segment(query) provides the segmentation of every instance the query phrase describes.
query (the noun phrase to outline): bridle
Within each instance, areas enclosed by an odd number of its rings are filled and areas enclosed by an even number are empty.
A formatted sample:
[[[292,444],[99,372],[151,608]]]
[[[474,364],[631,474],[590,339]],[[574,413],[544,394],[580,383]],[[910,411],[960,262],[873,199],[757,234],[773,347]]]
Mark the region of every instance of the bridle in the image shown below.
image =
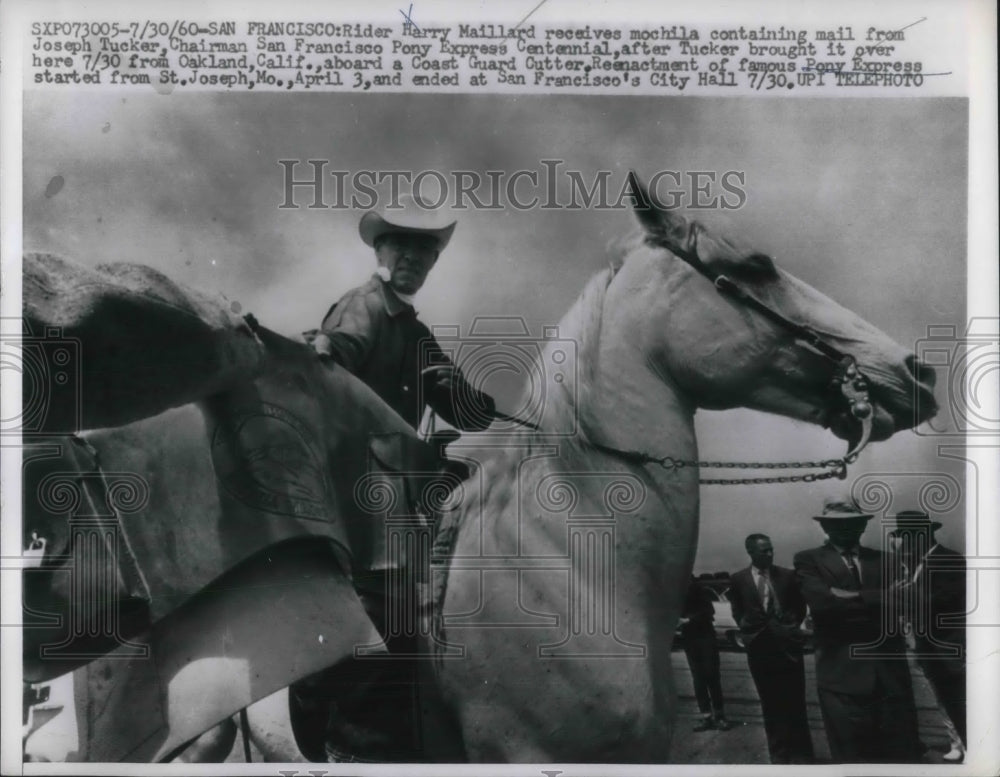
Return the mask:
[[[732,462],[678,459],[672,456],[657,456],[640,451],[621,449],[588,440],[586,444],[595,449],[637,465],[656,464],[671,472],[690,467],[723,469],[778,470],[814,469],[822,471],[793,475],[782,475],[746,478],[720,478],[700,479],[698,483],[708,485],[728,485],[812,482],[833,478],[845,479],[848,465],[854,463],[870,439],[872,428],[872,407],[868,392],[868,381],[858,367],[855,357],[836,348],[811,329],[788,318],[755,297],[726,275],[713,271],[694,253],[668,243],[665,239],[652,239],[653,244],[668,250],[710,281],[719,293],[730,297],[766,318],[808,345],[836,366],[830,389],[837,390],[848,405],[851,413],[861,424],[861,437],[842,458],[816,461],[762,462]],[[496,418],[540,431],[538,425],[528,420],[496,412]]]
[[[731,462],[683,460],[668,456],[658,457],[644,452],[618,449],[591,441],[589,446],[636,464],[657,464],[667,470],[675,471],[688,467],[738,469],[820,469],[825,471],[807,474],[735,479],[699,479],[700,484],[720,485],[810,482],[832,478],[845,479],[848,465],[855,461],[871,437],[873,409],[868,392],[869,382],[859,369],[855,357],[836,348],[811,329],[794,321],[755,297],[728,276],[713,270],[694,253],[673,244],[664,238],[647,238],[648,242],[668,250],[711,282],[719,293],[758,313],[796,338],[804,342],[836,366],[830,388],[840,392],[852,415],[861,425],[861,437],[842,458],[819,461],[779,462]],[[630,173],[630,184],[637,203],[637,210],[652,210],[653,206],[634,174]]]

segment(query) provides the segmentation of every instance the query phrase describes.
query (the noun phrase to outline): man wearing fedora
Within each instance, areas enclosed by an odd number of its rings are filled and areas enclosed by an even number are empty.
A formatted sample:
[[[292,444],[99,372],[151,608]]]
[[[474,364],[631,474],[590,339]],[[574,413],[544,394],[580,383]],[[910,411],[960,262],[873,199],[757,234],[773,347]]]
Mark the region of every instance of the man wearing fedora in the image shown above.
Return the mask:
[[[820,515],[814,516],[829,539],[823,546],[797,553],[793,563],[814,622],[816,650],[816,677],[819,701],[832,759],[842,763],[901,763],[920,762],[923,749],[919,742],[915,704],[903,637],[898,629],[888,628],[891,574],[888,555],[858,544],[873,514],[864,513],[850,500],[827,500]]]
[[[413,428],[417,428],[427,404],[451,425],[464,430],[475,431],[487,428],[493,419],[496,405],[490,396],[471,387],[438,346],[427,326],[418,319],[413,306],[414,295],[420,290],[455,230],[455,221],[421,205],[412,195],[399,195],[399,209],[368,210],[358,223],[361,240],[374,249],[378,268],[368,282],[346,293],[326,314],[312,344],[321,356],[330,358],[360,378]]]
[[[944,758],[949,761],[961,761],[966,743],[966,672],[965,661],[966,563],[963,555],[938,543],[934,534],[943,524],[922,511],[908,510],[894,515],[895,528],[888,534],[896,549],[898,584],[897,601],[901,615],[913,634],[915,655],[923,673],[930,683],[940,706],[953,724],[959,740],[952,743],[952,750]]]
[[[805,635],[800,626],[806,615],[806,607],[795,571],[774,565],[774,548],[768,535],[753,533],[745,539],[745,548],[751,560],[750,566],[733,573],[728,597],[745,646],[748,666],[760,699],[770,758],[772,764],[812,763],[814,755],[806,711],[804,659],[803,650]]]

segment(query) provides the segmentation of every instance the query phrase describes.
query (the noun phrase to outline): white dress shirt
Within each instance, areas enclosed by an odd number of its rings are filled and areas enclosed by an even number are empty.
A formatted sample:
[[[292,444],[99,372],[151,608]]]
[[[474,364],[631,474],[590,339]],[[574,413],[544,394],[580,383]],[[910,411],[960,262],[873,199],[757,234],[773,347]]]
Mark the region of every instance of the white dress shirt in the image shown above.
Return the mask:
[[[762,603],[765,610],[766,610],[771,597],[773,593],[772,585],[770,577],[770,571],[763,575],[766,582],[764,593],[764,598]],[[751,564],[751,572],[755,588],[760,592],[760,585],[759,580],[763,573],[756,567]]]

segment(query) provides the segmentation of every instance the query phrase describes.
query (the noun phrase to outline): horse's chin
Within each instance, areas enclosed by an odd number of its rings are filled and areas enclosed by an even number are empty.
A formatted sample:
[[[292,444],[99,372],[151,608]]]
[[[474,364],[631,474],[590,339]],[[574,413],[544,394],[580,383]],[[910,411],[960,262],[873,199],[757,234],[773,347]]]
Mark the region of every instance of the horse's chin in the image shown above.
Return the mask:
[[[839,438],[847,441],[851,450],[862,437],[862,424],[846,409],[830,416],[829,421],[829,429]],[[896,430],[896,424],[892,414],[877,404],[873,408],[872,429],[869,441],[873,442],[888,439]]]

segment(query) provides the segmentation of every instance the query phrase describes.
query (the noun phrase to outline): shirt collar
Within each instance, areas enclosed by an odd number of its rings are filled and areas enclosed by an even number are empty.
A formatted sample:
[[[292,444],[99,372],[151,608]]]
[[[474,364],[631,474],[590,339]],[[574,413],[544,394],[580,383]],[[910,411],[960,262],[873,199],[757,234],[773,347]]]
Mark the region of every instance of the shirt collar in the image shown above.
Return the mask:
[[[860,545],[855,545],[849,548],[844,548],[837,545],[830,541],[826,543],[838,553],[842,555],[849,553],[853,556],[860,556]]]
[[[414,311],[412,303],[401,298],[383,278],[378,272],[372,277],[378,279],[380,291],[385,309],[389,316],[394,317],[404,313]]]

